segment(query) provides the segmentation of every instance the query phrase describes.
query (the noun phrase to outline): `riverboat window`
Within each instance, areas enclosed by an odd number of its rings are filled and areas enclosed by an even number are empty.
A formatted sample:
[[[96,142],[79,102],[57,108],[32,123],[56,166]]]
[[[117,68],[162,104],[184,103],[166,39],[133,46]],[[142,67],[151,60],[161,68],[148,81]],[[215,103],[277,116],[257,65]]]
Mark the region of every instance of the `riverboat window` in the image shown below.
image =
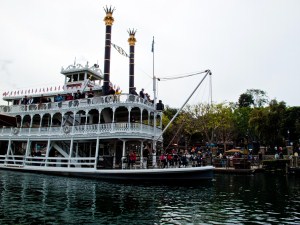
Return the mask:
[[[72,82],[72,75],[67,75],[67,82]]]
[[[13,100],[13,105],[19,105],[19,101],[21,100]]]
[[[73,74],[73,82],[78,81],[78,74]]]
[[[84,79],[84,73],[80,73],[79,76],[79,81],[83,81]]]

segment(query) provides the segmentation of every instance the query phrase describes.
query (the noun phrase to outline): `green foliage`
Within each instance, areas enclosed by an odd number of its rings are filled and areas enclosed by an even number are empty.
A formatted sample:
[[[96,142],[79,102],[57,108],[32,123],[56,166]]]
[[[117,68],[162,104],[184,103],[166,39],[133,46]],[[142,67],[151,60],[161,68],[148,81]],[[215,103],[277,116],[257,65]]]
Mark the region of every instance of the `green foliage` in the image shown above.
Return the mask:
[[[267,94],[265,91],[258,89],[249,89],[245,92],[250,95],[251,95],[254,101],[254,107],[261,107],[268,103],[268,99]]]
[[[266,92],[259,89],[248,89],[246,92],[241,94],[239,98],[238,103],[239,107],[251,107],[249,106],[257,107],[261,107],[268,103],[268,98]]]
[[[178,143],[183,139],[189,142],[193,137],[195,142],[202,141],[208,143],[223,143],[225,150],[227,142],[234,142],[236,146],[241,146],[254,141],[263,145],[272,147],[279,146],[285,146],[288,140],[298,145],[300,136],[300,107],[287,107],[285,102],[274,100],[269,101],[265,92],[258,89],[250,89],[241,95],[237,104],[232,103],[206,104],[201,103],[194,105],[187,105],[174,121],[170,129],[168,129],[164,135],[165,145],[172,140],[173,143]],[[166,107],[164,114],[163,125],[166,126],[167,124],[177,112],[177,109]],[[264,106],[268,101],[269,105]],[[184,143],[187,145],[190,143]]]
[[[240,95],[238,102],[239,107],[251,107],[249,106],[254,105],[254,100],[252,95],[247,93],[244,93]]]
[[[284,127],[283,129],[287,131],[287,137],[288,139],[293,141],[296,140],[298,141],[300,136],[300,107],[289,107],[291,108],[287,108],[285,113],[284,120]]]

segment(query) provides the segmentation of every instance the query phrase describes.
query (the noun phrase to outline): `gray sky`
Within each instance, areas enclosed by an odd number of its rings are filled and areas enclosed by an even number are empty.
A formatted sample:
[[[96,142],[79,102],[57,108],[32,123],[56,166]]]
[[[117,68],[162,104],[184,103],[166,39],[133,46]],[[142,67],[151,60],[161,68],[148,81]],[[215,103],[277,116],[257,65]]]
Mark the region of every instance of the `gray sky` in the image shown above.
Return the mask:
[[[105,13],[102,7],[113,5],[116,9],[113,15],[115,20],[112,30],[112,42],[122,47],[125,51],[129,52],[127,29],[137,28],[135,54],[135,85],[138,91],[143,87],[153,98],[152,87],[152,59],[151,46],[153,35],[155,39],[155,73],[157,77],[174,76],[191,73],[208,69],[212,70],[213,102],[237,101],[240,95],[248,89],[260,89],[266,91],[270,99],[285,101],[288,106],[299,106],[298,92],[300,81],[299,71],[300,49],[300,1],[284,0],[187,0],[183,1],[165,0],[156,0],[147,1],[133,0],[105,1],[95,0],[0,0],[0,28],[1,32],[0,45],[0,93],[7,91],[63,85],[63,77],[60,73],[61,68],[73,64],[76,57],[78,63],[85,65],[86,61],[93,65],[97,61],[103,71],[105,27],[103,20]],[[201,78],[201,76],[174,81],[158,82],[158,98],[171,107],[180,107]],[[111,82],[120,86],[124,93],[128,91],[128,60],[112,49],[111,68]],[[191,104],[207,100],[205,94],[208,90],[208,83],[193,98]]]

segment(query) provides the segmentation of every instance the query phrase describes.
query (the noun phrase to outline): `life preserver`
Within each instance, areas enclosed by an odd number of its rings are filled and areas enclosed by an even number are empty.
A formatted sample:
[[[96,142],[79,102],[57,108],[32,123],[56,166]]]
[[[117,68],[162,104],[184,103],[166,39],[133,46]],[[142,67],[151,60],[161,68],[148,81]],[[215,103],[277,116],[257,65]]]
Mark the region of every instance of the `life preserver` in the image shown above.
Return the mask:
[[[13,134],[17,135],[19,132],[19,130],[16,126],[13,130]]]
[[[107,96],[107,101],[108,103],[112,103],[114,99],[115,98],[111,95],[109,96]]]
[[[68,126],[64,126],[63,129],[64,133],[66,133],[66,134],[70,133],[71,130],[69,126],[67,125]]]
[[[10,107],[8,106],[4,106],[3,109],[4,112],[10,112]]]

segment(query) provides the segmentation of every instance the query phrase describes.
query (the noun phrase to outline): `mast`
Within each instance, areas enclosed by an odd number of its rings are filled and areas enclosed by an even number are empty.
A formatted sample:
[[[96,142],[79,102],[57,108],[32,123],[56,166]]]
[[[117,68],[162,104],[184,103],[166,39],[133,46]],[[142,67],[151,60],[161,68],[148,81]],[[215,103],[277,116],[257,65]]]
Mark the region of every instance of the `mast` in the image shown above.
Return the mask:
[[[136,30],[132,29],[133,30],[129,29],[128,32],[129,36],[128,40],[129,46],[129,93],[131,93],[131,90],[135,87],[134,84],[134,65],[135,47],[136,40],[135,36]]]
[[[104,21],[106,26],[105,43],[105,47],[104,66],[104,78],[102,90],[102,92],[105,96],[108,93],[110,80],[110,68],[111,48],[111,35],[112,27],[114,20],[113,16],[112,15],[115,9],[110,6],[108,9],[107,5],[104,9],[105,13],[106,11],[106,16],[104,17]]]
[[[160,136],[161,138],[162,136],[167,129],[170,125],[175,119],[182,110],[187,103],[199,87],[205,79],[207,76],[212,74],[210,70],[207,70],[203,72],[200,72],[197,74],[206,73],[199,83],[182,106],[176,113],[164,129],[161,133],[159,137],[155,139],[158,140],[159,140]]]

